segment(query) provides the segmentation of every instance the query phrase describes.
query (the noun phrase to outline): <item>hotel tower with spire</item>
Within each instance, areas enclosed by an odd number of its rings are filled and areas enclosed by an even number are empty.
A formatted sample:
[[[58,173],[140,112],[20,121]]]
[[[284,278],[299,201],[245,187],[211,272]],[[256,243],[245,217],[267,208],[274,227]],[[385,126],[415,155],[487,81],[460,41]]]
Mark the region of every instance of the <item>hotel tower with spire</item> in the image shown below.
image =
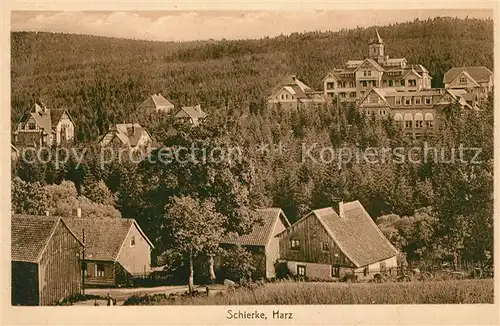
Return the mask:
[[[422,64],[409,64],[405,58],[391,58],[385,54],[385,48],[384,43],[377,29],[375,37],[369,43],[369,57],[363,60],[350,60],[345,64],[343,68],[338,69],[334,68],[323,80],[324,97],[328,100],[337,98],[342,102],[356,102],[363,98],[369,89],[374,88],[389,88],[399,91],[415,92],[431,88],[431,78],[427,69]]]

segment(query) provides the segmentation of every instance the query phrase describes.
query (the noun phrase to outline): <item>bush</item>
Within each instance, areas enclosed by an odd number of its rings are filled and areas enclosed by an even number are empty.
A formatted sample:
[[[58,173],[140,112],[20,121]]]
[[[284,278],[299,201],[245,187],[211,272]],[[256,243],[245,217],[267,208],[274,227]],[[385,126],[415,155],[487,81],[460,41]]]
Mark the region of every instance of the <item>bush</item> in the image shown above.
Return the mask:
[[[223,259],[222,270],[225,277],[226,278],[239,282],[242,280],[247,280],[251,279],[252,274],[256,269],[254,266],[254,260],[252,254],[244,248],[240,246],[235,246],[231,248],[224,250],[222,255]]]
[[[167,295],[162,293],[163,294],[159,294],[149,295],[147,294],[143,296],[140,296],[134,295],[130,297],[125,301],[123,305],[153,305],[158,303],[168,298]]]

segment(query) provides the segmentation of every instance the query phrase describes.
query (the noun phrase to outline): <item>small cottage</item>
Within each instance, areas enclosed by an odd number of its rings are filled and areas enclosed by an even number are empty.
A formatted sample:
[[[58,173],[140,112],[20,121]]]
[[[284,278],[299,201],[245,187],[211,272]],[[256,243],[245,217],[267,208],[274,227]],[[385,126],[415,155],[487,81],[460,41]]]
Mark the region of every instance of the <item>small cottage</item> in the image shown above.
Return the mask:
[[[207,116],[207,114],[202,110],[200,105],[197,105],[193,107],[182,107],[175,116],[176,120],[181,123],[189,123],[193,125],[194,126],[198,126]]]
[[[82,256],[84,260],[85,286],[114,286],[130,283],[134,277],[143,277],[149,275],[151,268],[151,250],[153,245],[134,219],[116,218],[63,218],[67,225],[85,245],[85,250]]]
[[[68,227],[61,218],[43,216],[13,215],[11,222],[11,252],[12,286],[11,296],[13,305],[52,305],[61,300],[81,292],[81,276],[80,255],[84,246]]]
[[[331,207],[314,210],[300,219],[288,228],[279,234],[280,260],[287,265],[288,269],[291,274],[313,279],[329,280],[342,278],[349,274],[356,279],[371,279],[377,274],[383,274],[395,271],[397,267],[397,257],[398,252],[378,228],[359,201],[345,203],[340,202],[336,211]]]
[[[140,112],[152,113],[153,112],[160,112],[167,113],[174,109],[174,105],[168,100],[160,93],[156,94],[152,94],[138,106]]]
[[[123,147],[131,149],[146,148],[152,145],[152,138],[148,131],[138,123],[124,123],[122,124],[117,124],[109,128],[108,132],[99,138],[99,144],[103,147],[110,146]]]
[[[282,210],[278,208],[269,208],[265,209],[259,209],[254,211],[256,221],[250,233],[239,236],[235,234],[231,234],[221,241],[220,248],[229,248],[235,245],[239,245],[245,248],[252,253],[254,259],[256,270],[253,276],[256,278],[271,278],[275,277],[275,267],[276,263],[279,258],[279,245],[278,240],[275,236],[289,226],[291,225]],[[216,264],[220,267],[224,263],[220,257]]]

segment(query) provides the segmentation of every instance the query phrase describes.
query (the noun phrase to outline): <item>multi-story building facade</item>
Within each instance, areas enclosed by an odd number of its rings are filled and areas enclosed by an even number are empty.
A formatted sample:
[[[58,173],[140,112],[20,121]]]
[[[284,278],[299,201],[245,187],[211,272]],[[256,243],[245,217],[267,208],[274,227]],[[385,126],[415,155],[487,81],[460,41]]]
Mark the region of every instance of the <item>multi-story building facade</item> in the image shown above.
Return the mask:
[[[64,109],[49,109],[42,103],[36,103],[33,110],[22,117],[18,124],[16,129],[13,134],[14,143],[18,146],[45,146],[60,145],[74,140],[75,130],[75,124],[68,111]]]
[[[385,53],[385,48],[384,43],[377,30],[376,33],[376,38],[369,43],[369,57],[363,60],[349,60],[342,69],[333,69],[323,80],[324,98],[329,99],[337,98],[342,102],[355,102],[363,97],[370,88],[389,88],[403,91],[414,92],[431,88],[431,78],[427,69],[422,64],[409,64],[405,58],[390,58]]]
[[[493,91],[493,72],[484,66],[478,66],[476,67],[453,67],[445,73],[443,83],[447,89],[455,89],[464,90],[468,92],[472,98],[480,104],[484,103],[488,98],[489,94]]]
[[[294,76],[290,76],[285,79],[285,81],[279,85],[270,97],[268,97],[268,107],[271,108],[280,107],[285,110],[299,109],[303,108],[304,109],[314,108],[316,106],[324,105],[326,102],[322,92],[317,92]]]
[[[439,118],[442,108],[458,101],[461,106],[472,109],[474,104],[468,101],[467,92],[463,90],[439,89],[432,89],[422,90],[414,92],[410,91],[399,91],[394,88],[372,88],[368,92],[361,100],[358,107],[368,114],[380,119],[391,117],[396,123],[400,123],[408,136],[419,138],[426,134],[430,134],[439,127]]]

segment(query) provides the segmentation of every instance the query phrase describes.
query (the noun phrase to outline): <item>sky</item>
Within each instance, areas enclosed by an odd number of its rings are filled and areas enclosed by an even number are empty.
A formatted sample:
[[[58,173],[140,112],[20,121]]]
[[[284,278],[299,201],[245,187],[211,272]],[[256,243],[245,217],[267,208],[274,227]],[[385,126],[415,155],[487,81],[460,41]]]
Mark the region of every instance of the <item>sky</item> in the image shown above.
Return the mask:
[[[493,14],[491,10],[464,9],[460,10],[433,10],[359,10],[355,11],[323,10],[281,11],[95,11],[61,11],[57,12],[43,11],[12,11],[11,16],[11,30],[16,31],[38,31],[86,34],[113,37],[162,41],[181,41],[215,39],[229,39],[227,40],[269,37],[296,32],[313,31],[335,31],[345,28],[350,28],[387,25],[393,23],[425,19],[440,16],[479,18],[492,18]]]

